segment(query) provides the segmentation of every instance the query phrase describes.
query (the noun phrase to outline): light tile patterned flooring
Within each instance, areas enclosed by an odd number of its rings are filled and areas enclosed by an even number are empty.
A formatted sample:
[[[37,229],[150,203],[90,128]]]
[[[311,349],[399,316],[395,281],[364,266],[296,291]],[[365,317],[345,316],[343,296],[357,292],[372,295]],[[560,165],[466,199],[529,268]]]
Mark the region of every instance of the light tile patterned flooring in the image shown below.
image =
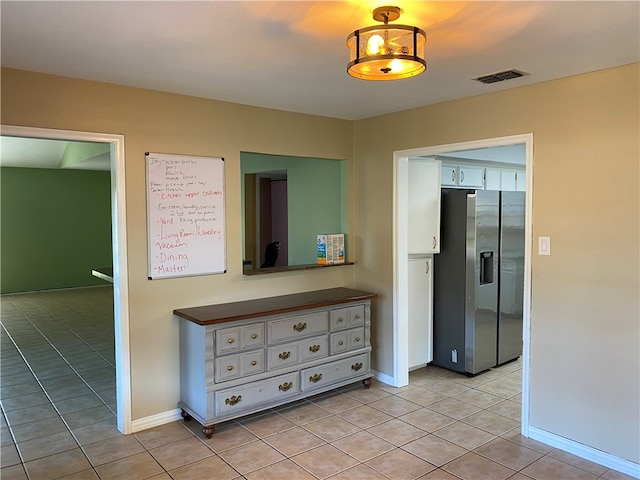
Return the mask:
[[[111,286],[3,296],[1,300],[2,325],[1,334],[1,479],[87,479],[262,480],[365,479],[498,480],[631,479],[625,475],[520,436],[521,366],[517,361],[472,378],[431,366],[411,372],[408,387],[392,388],[375,380],[368,391],[357,384],[256,415],[218,425],[212,439],[205,439],[197,422],[179,421],[126,436],[116,430],[113,307]]]

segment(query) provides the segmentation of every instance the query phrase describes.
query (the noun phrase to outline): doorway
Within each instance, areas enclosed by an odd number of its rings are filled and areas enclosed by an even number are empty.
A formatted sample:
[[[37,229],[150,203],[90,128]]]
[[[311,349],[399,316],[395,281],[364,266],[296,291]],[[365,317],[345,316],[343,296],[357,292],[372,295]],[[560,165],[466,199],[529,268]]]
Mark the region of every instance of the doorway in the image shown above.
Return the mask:
[[[268,268],[288,265],[288,208],[287,185],[287,171],[264,172],[244,175],[245,209],[245,244],[244,267],[251,268]]]
[[[532,190],[533,168],[533,133],[511,136],[398,151],[394,152],[394,194],[393,305],[394,368],[393,375],[394,386],[399,387],[409,384],[409,319],[408,307],[409,301],[408,222],[408,211],[409,157],[428,157],[451,154],[462,151],[486,149],[511,145],[523,144],[525,151],[526,203],[525,220],[525,255],[524,278],[523,319],[523,348],[522,359],[523,369],[522,392],[522,435],[528,436],[529,421],[528,417],[529,405],[529,339],[531,283],[532,231]]]
[[[124,434],[131,433],[131,398],[130,375],[129,325],[126,230],[124,156],[124,136],[120,135],[26,127],[2,125],[0,135],[5,136],[40,139],[103,143],[109,145],[111,184],[111,196],[113,284],[116,379],[117,426],[119,431]]]

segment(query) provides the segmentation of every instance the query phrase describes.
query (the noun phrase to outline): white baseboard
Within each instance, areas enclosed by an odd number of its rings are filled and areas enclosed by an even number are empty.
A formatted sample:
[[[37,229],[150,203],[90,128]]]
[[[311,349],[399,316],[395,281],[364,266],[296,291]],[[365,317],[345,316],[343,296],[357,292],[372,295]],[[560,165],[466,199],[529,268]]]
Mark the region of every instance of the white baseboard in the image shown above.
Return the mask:
[[[567,452],[593,462],[623,473],[632,477],[640,479],[640,464],[625,460],[615,456],[599,450],[532,426],[529,426],[528,433],[530,438]]]
[[[394,377],[372,370],[372,372],[377,380],[381,381],[381,382],[391,386],[396,386],[395,383]]]
[[[182,419],[180,408],[173,410],[132,421],[131,432],[134,433],[154,427],[177,421]]]

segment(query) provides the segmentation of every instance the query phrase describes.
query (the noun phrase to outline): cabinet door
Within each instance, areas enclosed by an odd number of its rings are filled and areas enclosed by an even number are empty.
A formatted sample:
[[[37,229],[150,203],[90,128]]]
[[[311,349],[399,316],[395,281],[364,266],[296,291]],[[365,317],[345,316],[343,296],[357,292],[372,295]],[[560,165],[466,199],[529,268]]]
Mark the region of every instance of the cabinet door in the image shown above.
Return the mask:
[[[408,260],[409,288],[408,293],[409,297],[408,306],[409,346],[408,350],[409,360],[409,368],[419,367],[433,361],[433,286],[432,257],[426,258],[412,258]]]
[[[501,179],[502,191],[516,191],[516,170],[512,169],[502,169],[501,175]]]
[[[440,162],[427,159],[409,159],[408,166],[408,253],[438,253],[440,248]]]
[[[484,168],[480,167],[475,167],[461,166],[458,170],[458,186],[468,188],[484,188]]]
[[[526,189],[526,177],[525,170],[517,170],[516,173],[516,186],[515,190],[518,191],[524,192]]]
[[[501,170],[497,168],[486,168],[485,175],[485,189],[488,190],[497,190],[497,191],[501,190]]]
[[[454,165],[446,164],[442,164],[441,169],[441,186],[457,186],[458,182],[458,167]]]

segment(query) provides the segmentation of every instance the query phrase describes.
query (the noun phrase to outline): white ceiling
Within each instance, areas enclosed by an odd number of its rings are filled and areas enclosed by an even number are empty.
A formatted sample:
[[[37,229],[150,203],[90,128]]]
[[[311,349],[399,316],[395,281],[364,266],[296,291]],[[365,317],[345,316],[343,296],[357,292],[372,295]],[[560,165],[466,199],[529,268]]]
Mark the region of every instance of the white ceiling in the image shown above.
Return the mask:
[[[392,82],[367,82],[347,76],[348,51],[344,40],[352,30],[377,23],[370,17],[373,8],[389,2],[338,1],[302,2],[274,1],[101,1],[0,1],[1,26],[1,65],[7,67],[119,84],[297,112],[355,120],[640,61],[640,1],[499,1],[495,2],[403,1],[397,3],[405,11],[397,23],[417,25],[427,32],[427,71],[418,77]],[[530,73],[526,77],[486,86],[470,79],[513,68]]]
[[[74,143],[79,145],[83,143],[58,140],[25,138],[20,137],[0,136],[0,166],[7,167],[56,169],[95,170],[110,171],[110,154],[107,153],[89,157],[77,162],[62,165],[62,160],[68,145]]]
[[[397,23],[416,25],[427,31],[427,72],[415,78],[391,82],[367,82],[347,76],[348,56],[345,37],[355,29],[375,24],[370,14],[373,8],[390,2],[360,1],[145,1],[49,1],[41,2],[0,0],[0,56],[1,66],[58,75],[86,79],[315,115],[354,120],[545,81],[640,61],[640,1],[463,1],[404,1],[396,3],[405,11]],[[49,140],[27,141],[3,137],[0,165],[57,168],[67,143]],[[523,163],[524,156],[510,148],[473,152],[458,152],[455,157]],[[525,77],[490,85],[479,84],[472,78],[513,68],[529,73]],[[105,157],[77,164],[76,168],[109,170],[109,160]]]

